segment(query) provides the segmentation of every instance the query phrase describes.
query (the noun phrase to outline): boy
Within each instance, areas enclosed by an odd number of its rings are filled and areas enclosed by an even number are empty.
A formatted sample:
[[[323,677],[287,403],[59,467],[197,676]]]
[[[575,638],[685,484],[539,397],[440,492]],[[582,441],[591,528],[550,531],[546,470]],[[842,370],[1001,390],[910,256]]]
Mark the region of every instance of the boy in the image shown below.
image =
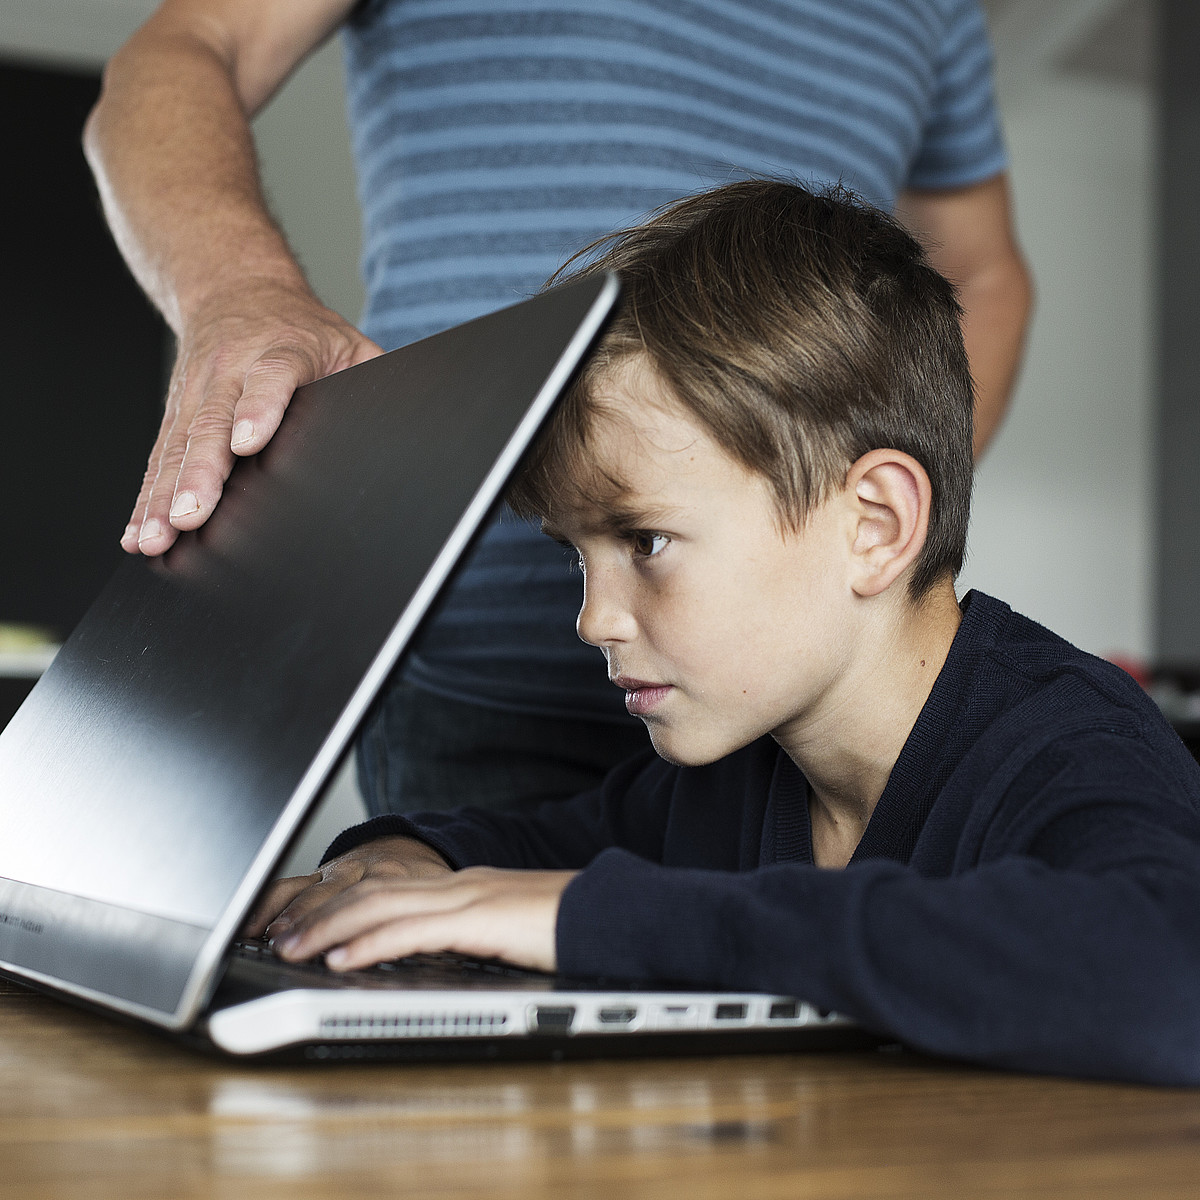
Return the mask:
[[[979,593],[955,599],[970,504],[972,391],[953,292],[898,224],[840,192],[817,196],[783,182],[748,181],[683,201],[614,240],[596,266],[619,270],[625,287],[622,309],[532,452],[513,501],[579,554],[585,590],[577,631],[599,649],[657,750],[614,770],[600,790],[519,818],[476,812],[376,819],[341,836],[316,875],[275,883],[249,924],[294,959],[322,953],[336,969],[446,947],[568,973],[783,992],[847,1013],[920,1049],[1024,1069],[1174,1082],[1200,1082],[1200,769],[1133,681]]]

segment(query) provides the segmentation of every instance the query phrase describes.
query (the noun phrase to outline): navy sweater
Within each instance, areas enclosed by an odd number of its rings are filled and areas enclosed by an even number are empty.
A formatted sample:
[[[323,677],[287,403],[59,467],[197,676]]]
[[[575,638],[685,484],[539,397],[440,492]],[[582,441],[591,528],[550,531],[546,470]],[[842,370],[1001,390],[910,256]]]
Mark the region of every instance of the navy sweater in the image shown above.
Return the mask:
[[[647,754],[614,770],[599,790],[516,817],[477,811],[378,818],[340,836],[329,857],[376,836],[398,832],[418,835],[456,866],[583,869],[564,892],[556,928],[560,970],[570,974],[788,993],[845,1013],[922,1050],[1013,1068],[1167,1083],[1200,1083],[1200,769],[1143,691],[1119,669],[1084,653],[990,597],[972,592],[948,659],[909,737],[849,866],[837,871],[813,866],[805,779],[770,738],[704,768],[678,768]]]

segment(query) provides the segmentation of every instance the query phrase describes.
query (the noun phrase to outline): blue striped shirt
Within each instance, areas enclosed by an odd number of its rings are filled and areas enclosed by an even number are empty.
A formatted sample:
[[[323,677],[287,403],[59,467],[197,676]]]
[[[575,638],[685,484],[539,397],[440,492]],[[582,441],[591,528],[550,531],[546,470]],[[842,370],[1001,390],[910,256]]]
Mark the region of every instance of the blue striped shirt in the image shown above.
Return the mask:
[[[902,188],[950,188],[985,180],[1005,168],[1005,155],[992,96],[990,51],[977,0],[365,0],[345,30],[349,107],[364,218],[365,331],[386,347],[399,345],[531,295],[577,249],[675,199],[739,177],[784,174],[815,185],[838,181],[887,209]],[[500,523],[489,532],[409,664],[409,678],[444,695],[526,711],[624,717],[620,694],[606,682],[600,656],[573,635],[581,587],[560,549],[523,523]]]

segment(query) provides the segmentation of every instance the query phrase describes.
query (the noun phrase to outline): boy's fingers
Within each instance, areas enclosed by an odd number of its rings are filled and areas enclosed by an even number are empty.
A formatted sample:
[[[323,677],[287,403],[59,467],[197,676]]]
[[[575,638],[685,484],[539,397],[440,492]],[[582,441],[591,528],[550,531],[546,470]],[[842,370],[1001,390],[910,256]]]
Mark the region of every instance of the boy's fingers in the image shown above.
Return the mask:
[[[271,884],[247,917],[242,928],[242,935],[248,937],[260,937],[271,923],[288,907],[297,896],[321,881],[320,872],[313,874],[276,880]]]
[[[345,943],[386,923],[428,913],[457,911],[476,899],[474,887],[462,885],[460,877],[447,874],[446,879],[423,880],[369,879],[324,898],[324,902],[310,907],[304,915],[293,920],[289,931],[281,935],[278,948],[283,958],[306,959]]]
[[[350,856],[331,862],[310,876],[302,877],[306,885],[297,891],[267,926],[267,934],[275,941],[288,937],[299,927],[303,927],[319,916],[320,912],[331,905],[337,905],[345,894],[360,884],[364,875],[364,861],[352,852]],[[286,884],[291,880],[279,881]]]
[[[381,923],[356,936],[339,943],[325,955],[327,964],[337,970],[351,970],[415,954],[451,950],[469,954],[488,953],[480,950],[472,936],[471,924],[465,918],[465,909],[447,912],[419,913]]]
[[[448,949],[485,956],[497,956],[544,970],[552,970],[555,962],[555,930],[560,894],[575,872],[503,871],[477,867],[439,877],[411,880],[368,878],[325,901],[280,936],[275,946],[284,959],[302,960],[324,953],[328,964],[338,969],[349,969],[415,953]]]

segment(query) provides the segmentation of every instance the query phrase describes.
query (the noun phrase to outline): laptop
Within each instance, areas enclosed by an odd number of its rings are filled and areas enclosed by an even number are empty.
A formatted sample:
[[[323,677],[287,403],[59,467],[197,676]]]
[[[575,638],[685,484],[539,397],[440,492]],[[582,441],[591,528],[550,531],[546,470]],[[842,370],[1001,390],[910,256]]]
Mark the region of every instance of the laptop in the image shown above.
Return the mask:
[[[608,275],[570,284],[299,388],[276,436],[258,456],[237,462],[213,517],[159,559],[126,558],[0,737],[0,972],[234,1055],[292,1054],[310,1059],[544,1056],[816,1046],[853,1034],[852,1023],[787,996],[634,988],[609,981],[572,981],[450,955],[424,956],[342,976],[315,964],[283,964],[262,945],[237,945],[238,926],[317,802],[365,712],[489,515],[524,451],[595,339],[619,292],[616,278]]]

